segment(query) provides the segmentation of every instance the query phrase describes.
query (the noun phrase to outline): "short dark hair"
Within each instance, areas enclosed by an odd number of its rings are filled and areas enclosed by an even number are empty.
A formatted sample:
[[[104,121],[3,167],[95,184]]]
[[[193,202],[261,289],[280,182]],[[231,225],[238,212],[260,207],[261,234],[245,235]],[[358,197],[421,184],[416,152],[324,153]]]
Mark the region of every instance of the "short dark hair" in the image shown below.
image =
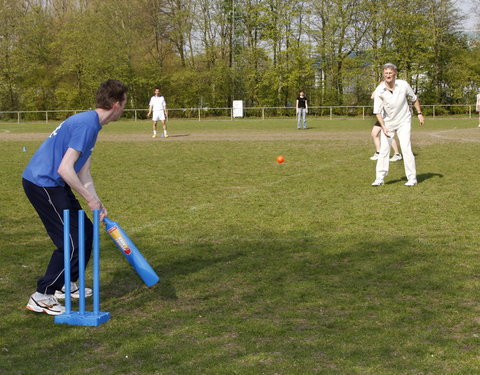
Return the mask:
[[[112,108],[115,102],[122,102],[128,90],[124,84],[118,80],[114,79],[109,79],[109,80],[102,82],[99,87],[96,96],[96,108],[106,109],[107,110]]]

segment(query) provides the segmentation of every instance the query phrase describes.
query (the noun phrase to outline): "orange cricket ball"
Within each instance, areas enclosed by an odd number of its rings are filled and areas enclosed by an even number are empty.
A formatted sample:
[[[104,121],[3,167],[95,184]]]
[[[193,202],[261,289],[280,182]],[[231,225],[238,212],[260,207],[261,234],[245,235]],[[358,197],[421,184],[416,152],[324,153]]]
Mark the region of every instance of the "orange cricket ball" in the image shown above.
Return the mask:
[[[286,160],[285,159],[282,155],[278,155],[280,156],[277,156],[276,160],[278,163],[282,163]]]

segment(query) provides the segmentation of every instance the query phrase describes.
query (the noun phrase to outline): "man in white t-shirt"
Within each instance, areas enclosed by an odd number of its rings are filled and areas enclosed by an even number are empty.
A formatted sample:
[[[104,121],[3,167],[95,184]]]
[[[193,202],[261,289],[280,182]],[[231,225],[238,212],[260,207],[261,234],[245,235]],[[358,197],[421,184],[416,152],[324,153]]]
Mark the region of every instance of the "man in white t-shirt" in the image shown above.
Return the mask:
[[[476,111],[479,112],[479,123],[478,127],[480,127],[480,93],[478,93],[476,99],[477,97],[476,104]]]
[[[425,124],[419,101],[410,85],[404,80],[396,79],[397,75],[397,69],[394,64],[388,63],[383,66],[383,72],[384,80],[376,89],[374,93],[374,112],[382,128],[380,152],[377,162],[376,169],[376,178],[371,186],[379,186],[384,184],[384,179],[387,175],[389,170],[389,156],[391,144],[394,136],[397,134],[403,154],[404,164],[407,181],[406,186],[417,186],[415,158],[411,149],[411,113],[408,101],[412,101],[416,111],[421,125]]]
[[[147,119],[153,112],[152,121],[153,119],[153,133],[152,138],[157,137],[157,122],[160,121],[162,122],[163,132],[163,137],[168,137],[167,131],[166,120],[168,115],[167,111],[165,98],[162,96],[160,96],[160,88],[155,88],[154,92],[154,96],[151,97],[149,104],[149,111],[147,115]]]

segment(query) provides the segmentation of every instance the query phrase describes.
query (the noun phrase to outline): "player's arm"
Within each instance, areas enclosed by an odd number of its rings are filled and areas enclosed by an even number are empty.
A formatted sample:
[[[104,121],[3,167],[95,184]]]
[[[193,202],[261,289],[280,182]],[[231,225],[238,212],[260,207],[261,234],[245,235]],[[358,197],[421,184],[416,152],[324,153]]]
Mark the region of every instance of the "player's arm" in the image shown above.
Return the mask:
[[[79,179],[82,184],[84,188],[88,190],[91,196],[95,197],[93,201],[96,208],[90,208],[92,210],[97,209],[101,210],[100,215],[100,219],[103,220],[103,218],[107,216],[107,211],[103,204],[99,198],[95,189],[93,178],[90,172],[91,157],[89,157],[87,161],[78,174]],[[89,206],[90,207],[90,203]]]
[[[92,177],[90,173],[90,157],[77,175],[76,170],[75,172],[74,165],[80,156],[81,152],[72,148],[68,148],[61,162],[57,171],[62,178],[71,188],[85,199],[88,205],[90,210],[100,209],[101,211],[100,215],[102,220],[107,214],[107,212],[97,195],[94,186]]]
[[[382,115],[383,111],[383,101],[380,96],[380,94],[379,96],[376,89],[375,92],[372,94],[374,101],[373,113],[375,114],[377,119],[381,126],[383,133],[388,137],[389,137],[387,128],[386,128],[384,119]]]
[[[151,104],[149,107],[149,111],[147,115],[147,118],[150,117],[153,107]]]
[[[424,117],[421,111],[421,107],[418,99],[417,98],[413,104],[417,112],[419,121],[420,121],[420,125],[423,126],[425,121]]]
[[[382,130],[387,137],[389,137],[387,128],[386,128],[384,119],[381,113],[377,113],[376,116],[377,119],[381,126]]]

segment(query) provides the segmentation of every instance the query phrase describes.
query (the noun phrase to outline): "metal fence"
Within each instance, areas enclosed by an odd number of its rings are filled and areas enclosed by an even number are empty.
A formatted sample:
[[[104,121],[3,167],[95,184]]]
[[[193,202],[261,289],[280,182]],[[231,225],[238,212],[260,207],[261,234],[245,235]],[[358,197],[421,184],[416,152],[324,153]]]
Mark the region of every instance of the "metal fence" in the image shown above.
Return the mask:
[[[85,111],[87,110],[45,110],[41,111],[0,111],[0,121],[5,122],[17,122],[40,121],[48,123],[50,121],[61,121],[76,113]],[[360,118],[364,119],[373,117],[372,106],[311,106],[309,109],[309,117],[323,119]],[[170,119],[189,119],[198,121],[215,119],[222,120],[228,120],[241,119],[234,116],[233,108],[215,108],[200,107],[196,108],[172,108],[168,109],[168,115]],[[454,116],[460,118],[466,118],[470,119],[476,115],[475,110],[475,105],[471,104],[469,105],[456,104],[452,105],[422,105],[422,111],[425,116],[436,118]],[[243,118],[264,120],[295,117],[295,108],[291,107],[243,107]],[[128,119],[139,120],[146,119],[148,109],[125,109],[123,118]]]

